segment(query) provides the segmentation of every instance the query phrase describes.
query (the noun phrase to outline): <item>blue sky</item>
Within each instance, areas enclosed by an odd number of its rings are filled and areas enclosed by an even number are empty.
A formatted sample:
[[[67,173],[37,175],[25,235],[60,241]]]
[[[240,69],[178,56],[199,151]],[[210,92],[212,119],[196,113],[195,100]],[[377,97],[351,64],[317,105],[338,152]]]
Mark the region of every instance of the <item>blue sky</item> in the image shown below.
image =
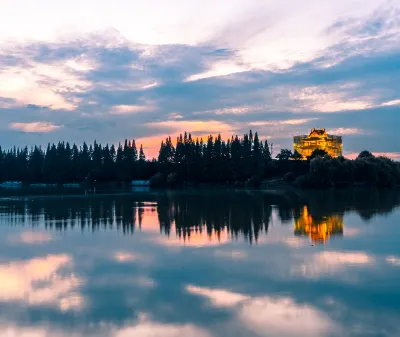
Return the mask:
[[[103,143],[117,143],[126,138],[135,138],[143,144],[149,156],[156,155],[160,141],[167,135],[174,136],[186,130],[197,136],[220,133],[225,137],[242,134],[251,129],[274,144],[275,151],[292,147],[292,135],[306,133],[313,127],[324,127],[331,133],[343,135],[345,154],[351,155],[365,149],[400,159],[400,137],[398,132],[400,103],[400,0],[325,0],[321,1],[269,0],[210,0],[86,1],[2,0],[0,15],[0,144],[5,147],[40,144],[62,140],[80,143],[96,139]]]

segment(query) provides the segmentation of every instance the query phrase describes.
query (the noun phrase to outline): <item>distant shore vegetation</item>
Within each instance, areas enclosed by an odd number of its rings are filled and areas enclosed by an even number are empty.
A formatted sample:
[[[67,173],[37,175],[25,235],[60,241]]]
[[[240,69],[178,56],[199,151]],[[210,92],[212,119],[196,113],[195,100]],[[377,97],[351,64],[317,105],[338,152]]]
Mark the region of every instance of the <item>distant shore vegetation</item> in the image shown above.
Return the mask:
[[[37,146],[4,150],[0,148],[0,183],[8,181],[18,181],[24,183],[61,184],[70,183],[128,183],[134,180],[149,180],[152,187],[175,187],[186,184],[222,184],[238,186],[259,187],[266,181],[278,181],[306,188],[316,188],[359,185],[364,186],[387,187],[400,185],[400,163],[381,156],[377,157],[368,151],[362,151],[356,159],[347,159],[343,157],[331,158],[324,150],[315,150],[310,157],[304,158],[297,152],[284,149],[274,156],[272,146],[266,141],[260,141],[258,134],[250,132],[242,137],[235,136],[225,141],[219,136],[210,136],[205,140],[192,137],[190,133],[184,133],[173,142],[170,136],[161,142],[158,158],[147,160],[141,144],[138,149],[135,140],[127,140],[117,146],[95,142],[89,145],[85,143],[81,146],[64,142],[48,145],[46,149]]]

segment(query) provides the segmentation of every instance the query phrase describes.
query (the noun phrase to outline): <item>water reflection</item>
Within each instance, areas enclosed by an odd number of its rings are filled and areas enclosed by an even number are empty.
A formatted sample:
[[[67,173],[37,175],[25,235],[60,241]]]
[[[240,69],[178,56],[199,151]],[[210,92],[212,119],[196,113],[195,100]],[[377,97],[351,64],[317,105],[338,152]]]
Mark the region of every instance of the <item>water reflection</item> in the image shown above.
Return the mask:
[[[0,265],[0,301],[6,302],[15,301],[25,302],[26,305],[42,305],[58,307],[61,311],[75,310],[80,309],[83,305],[83,299],[77,291],[78,287],[82,284],[82,280],[71,271],[68,271],[72,263],[72,258],[65,254],[58,254],[24,260],[14,261]]]
[[[311,241],[316,244],[321,243],[325,243],[329,240],[331,236],[342,236],[343,234],[344,223],[343,222],[344,214],[335,214],[318,217],[313,216],[309,211],[308,207],[305,205],[300,215],[294,218],[294,234],[300,236],[305,235],[309,236]]]
[[[278,218],[280,223],[294,226],[294,236],[308,236],[313,244],[326,243],[332,236],[341,237],[344,232],[344,213],[354,211],[367,220],[377,214],[390,212],[400,204],[398,193],[394,191],[388,191],[365,194],[364,191],[323,192],[275,194],[252,192],[239,192],[230,194],[218,191],[211,193],[198,193],[182,192],[122,195],[103,195],[79,196],[14,198],[0,201],[0,222],[22,226],[27,225],[35,227],[43,223],[46,229],[64,230],[77,228],[83,231],[98,231],[117,230],[129,236],[138,230],[145,232],[159,232],[171,241],[160,239],[164,243],[171,245],[179,244],[200,246],[225,242],[242,238],[250,243],[257,242],[261,234],[266,235],[274,217]],[[44,241],[48,240],[48,234],[24,234],[20,239],[25,242]]]
[[[267,193],[263,192],[181,192],[177,191],[118,195],[16,197],[0,200],[0,336],[149,337],[181,336],[204,337],[230,336],[235,337],[355,336],[398,336],[400,253],[398,243],[400,229],[398,225],[400,197],[395,191],[373,192],[356,191]]]

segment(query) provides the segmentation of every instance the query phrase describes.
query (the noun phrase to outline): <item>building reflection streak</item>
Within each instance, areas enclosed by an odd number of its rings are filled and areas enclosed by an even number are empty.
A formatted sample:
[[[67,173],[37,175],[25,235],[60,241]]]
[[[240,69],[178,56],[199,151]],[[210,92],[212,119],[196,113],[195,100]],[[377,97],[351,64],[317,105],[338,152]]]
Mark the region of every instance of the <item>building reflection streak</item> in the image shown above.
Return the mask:
[[[300,216],[294,218],[294,234],[297,236],[301,236],[305,235],[309,237],[312,243],[316,244],[321,243],[325,244],[333,236],[342,236],[344,227],[343,216],[342,214],[334,214],[317,217],[312,215],[309,211],[308,207],[304,206],[301,212]]]

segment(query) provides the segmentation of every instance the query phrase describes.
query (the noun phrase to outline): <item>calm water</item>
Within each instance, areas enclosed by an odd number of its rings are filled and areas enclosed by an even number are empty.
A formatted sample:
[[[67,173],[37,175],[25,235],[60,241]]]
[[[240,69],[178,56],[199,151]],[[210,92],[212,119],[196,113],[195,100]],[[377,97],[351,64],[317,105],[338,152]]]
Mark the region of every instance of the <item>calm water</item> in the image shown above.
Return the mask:
[[[353,191],[329,193],[294,193],[275,195],[259,192],[142,192],[115,194],[39,196],[8,196],[0,199],[0,337],[67,337],[79,336],[122,337],[301,336],[400,336],[400,192]]]

